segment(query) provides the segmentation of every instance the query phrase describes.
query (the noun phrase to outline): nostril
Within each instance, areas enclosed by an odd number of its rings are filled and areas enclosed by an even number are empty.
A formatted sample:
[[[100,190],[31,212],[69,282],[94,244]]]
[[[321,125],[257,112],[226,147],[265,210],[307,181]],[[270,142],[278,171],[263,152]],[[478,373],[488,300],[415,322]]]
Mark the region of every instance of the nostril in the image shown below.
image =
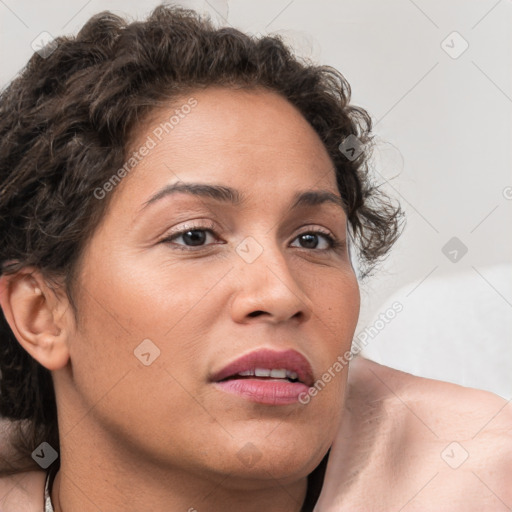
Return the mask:
[[[252,317],[259,316],[259,315],[264,313],[263,311],[257,310],[259,311],[255,311],[249,314],[248,316]]]

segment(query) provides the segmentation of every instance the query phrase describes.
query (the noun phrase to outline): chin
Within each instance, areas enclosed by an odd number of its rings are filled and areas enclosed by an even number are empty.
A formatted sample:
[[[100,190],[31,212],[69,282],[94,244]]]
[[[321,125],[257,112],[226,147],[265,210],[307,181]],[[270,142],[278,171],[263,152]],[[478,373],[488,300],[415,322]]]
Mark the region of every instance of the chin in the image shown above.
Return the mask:
[[[256,482],[277,479],[284,483],[306,477],[317,467],[327,452],[332,442],[329,432],[324,429],[320,432],[312,432],[310,428],[292,427],[288,425],[278,425],[267,429],[259,429],[258,435],[245,432],[235,434],[231,447],[226,446],[223,455],[224,461],[228,467],[224,467],[222,471],[236,475],[241,478],[245,477]],[[231,457],[226,457],[227,452],[231,452]],[[211,462],[218,464],[219,460]]]

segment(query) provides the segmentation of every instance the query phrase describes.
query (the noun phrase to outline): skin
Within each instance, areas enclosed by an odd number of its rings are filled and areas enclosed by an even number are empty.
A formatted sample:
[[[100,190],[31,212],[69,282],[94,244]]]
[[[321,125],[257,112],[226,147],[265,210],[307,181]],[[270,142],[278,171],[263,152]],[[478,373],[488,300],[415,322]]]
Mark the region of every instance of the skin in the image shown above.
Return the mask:
[[[512,489],[510,485],[512,470],[512,404],[491,393],[415,376],[383,366],[360,357],[350,363],[345,408],[339,428],[331,450],[323,487],[314,512],[339,512],[396,510],[423,512],[429,510],[446,510],[459,512],[506,511],[512,508]],[[3,512],[18,512],[22,503],[28,512],[41,512],[45,472],[33,472],[0,479],[0,504]],[[460,448],[446,449],[456,441],[467,453],[465,461]]]
[[[301,249],[297,234],[318,226],[346,237],[344,212],[325,206],[291,214],[286,212],[294,191],[322,188],[338,193],[328,156],[311,128],[289,104],[272,93],[210,90],[195,94],[199,105],[157,146],[115,190],[114,203],[88,246],[79,278],[79,310],[82,322],[76,324],[62,292],[54,294],[36,269],[27,269],[11,279],[0,278],[0,302],[12,329],[23,347],[52,372],[57,394],[61,440],[61,467],[51,493],[56,511],[139,510],[169,511],[240,510],[298,511],[305,496],[306,478],[332,444],[322,492],[314,512],[451,510],[460,512],[503,511],[512,509],[512,404],[490,393],[415,376],[357,357],[305,406],[263,406],[215,391],[208,382],[208,374],[256,347],[295,348],[308,358],[318,379],[350,345],[359,311],[359,290],[346,252],[315,257],[311,249]],[[226,183],[249,195],[246,209],[174,195],[137,221],[137,210],[152,194],[176,180]],[[23,502],[29,511],[40,512],[45,472],[36,471],[0,480],[0,504],[5,512],[17,511]],[[191,255],[158,243],[165,235],[195,219],[213,221],[224,244]],[[132,352],[145,337],[153,340],[162,353],[150,366],[143,366]],[[233,250],[246,236],[252,236],[265,250],[251,265]],[[153,127],[174,112],[158,112],[140,131],[133,147],[145,140]],[[237,454],[249,441],[261,456],[254,464],[244,464]],[[460,465],[462,451],[455,443],[468,453]]]
[[[354,360],[350,366],[344,414],[330,454],[323,488],[314,512],[343,512],[393,510],[408,512],[423,512],[432,510],[461,512],[506,511],[512,509],[512,487],[510,483],[512,472],[512,403],[488,392],[416,376],[384,366],[360,357]]]
[[[310,363],[316,380],[350,347],[360,308],[359,287],[346,250],[346,217],[342,209],[331,202],[289,211],[293,196],[298,192],[324,189],[339,196],[332,162],[316,132],[292,105],[275,93],[214,88],[192,94],[199,104],[117,186],[107,213],[84,251],[76,283],[78,323],[63,292],[53,292],[37,270],[28,268],[13,278],[3,280],[1,305],[20,344],[53,375],[58,407],[61,466],[51,493],[56,512],[83,511],[190,510],[299,511],[306,494],[307,475],[318,465],[336,436],[342,415],[347,372],[343,371],[307,405],[272,406],[254,403],[216,389],[209,381],[210,375],[242,355],[259,348],[298,350]],[[231,186],[246,196],[245,204],[235,205],[181,193],[166,197],[141,210],[147,200],[167,185],[180,181]],[[138,129],[132,148],[141,147],[157,124],[169,119],[177,106],[156,112]],[[171,233],[198,227],[211,230],[201,247],[190,247],[183,236],[162,243]],[[147,338],[161,351],[149,367],[142,364],[133,352]],[[248,237],[263,252],[250,264],[235,249]],[[301,235],[320,229],[342,242],[341,248],[331,249],[321,233],[312,247]]]

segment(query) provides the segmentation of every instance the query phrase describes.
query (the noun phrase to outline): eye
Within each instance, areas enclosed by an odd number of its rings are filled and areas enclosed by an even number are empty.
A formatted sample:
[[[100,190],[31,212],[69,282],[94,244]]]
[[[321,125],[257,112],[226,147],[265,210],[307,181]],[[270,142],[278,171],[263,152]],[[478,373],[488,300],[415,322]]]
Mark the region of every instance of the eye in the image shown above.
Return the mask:
[[[334,237],[328,233],[320,230],[313,230],[315,231],[310,231],[299,234],[296,239],[300,240],[303,245],[306,246],[302,248],[324,251],[335,249],[341,246],[341,243]],[[318,248],[318,242],[319,238],[323,238],[327,242],[324,242],[324,248]]]
[[[192,226],[174,233],[168,237],[164,238],[161,242],[173,245],[175,249],[187,251],[193,251],[194,246],[200,248],[210,244],[206,244],[209,235],[216,239],[217,237],[212,225],[206,226]],[[311,230],[297,235],[294,240],[299,240],[302,245],[301,249],[308,249],[322,252],[326,252],[332,250],[336,250],[342,247],[343,243],[329,233],[321,230]],[[319,242],[322,238],[324,239],[323,248],[318,248]],[[184,243],[176,243],[178,239],[182,239]]]
[[[170,243],[180,250],[194,250],[192,249],[187,249],[187,247],[202,247],[207,239],[208,235],[215,235],[215,232],[212,230],[213,226],[192,226],[188,228],[181,230],[162,240],[162,243]],[[175,240],[180,239],[181,237],[184,243],[185,244],[176,243]]]

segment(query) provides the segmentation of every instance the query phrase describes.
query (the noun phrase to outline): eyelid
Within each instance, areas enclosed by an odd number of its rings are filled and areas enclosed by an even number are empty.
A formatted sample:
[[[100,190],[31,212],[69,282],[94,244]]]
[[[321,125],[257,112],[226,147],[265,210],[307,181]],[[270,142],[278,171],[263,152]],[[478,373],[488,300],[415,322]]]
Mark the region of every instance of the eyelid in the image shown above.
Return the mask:
[[[310,234],[319,234],[324,236],[329,244],[329,248],[325,249],[317,249],[297,248],[307,251],[321,253],[331,252],[342,249],[346,243],[346,239],[341,239],[329,230],[317,225],[308,225],[300,227],[300,231],[293,235],[292,242],[301,235]],[[160,243],[172,242],[173,239],[182,235],[189,231],[195,230],[209,232],[216,238],[218,238],[218,234],[216,230],[216,226],[212,223],[208,224],[205,222],[198,221],[197,224],[191,223],[176,230],[170,233],[161,240]],[[195,252],[210,246],[211,244],[199,246],[188,246],[181,244],[175,244],[181,250]]]

